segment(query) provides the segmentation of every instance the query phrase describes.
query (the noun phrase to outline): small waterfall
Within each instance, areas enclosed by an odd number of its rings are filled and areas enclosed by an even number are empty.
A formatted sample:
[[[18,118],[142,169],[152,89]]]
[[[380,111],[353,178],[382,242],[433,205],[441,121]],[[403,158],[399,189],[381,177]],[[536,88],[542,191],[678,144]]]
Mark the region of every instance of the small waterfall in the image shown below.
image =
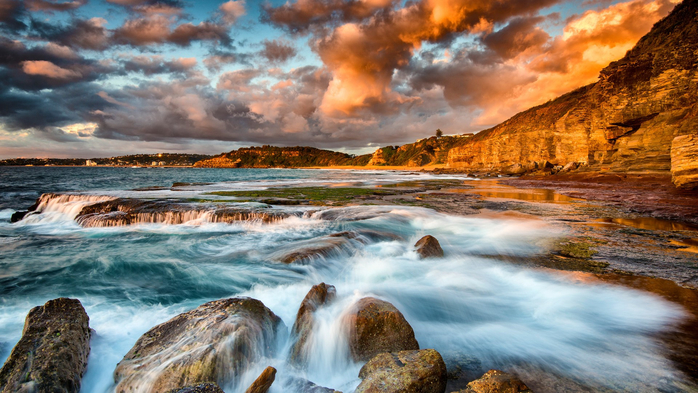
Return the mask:
[[[141,224],[152,224],[175,225],[187,223],[192,224],[244,222],[253,223],[277,223],[293,214],[281,211],[212,206],[191,203],[182,203],[178,201],[130,199],[96,195],[46,193],[40,197],[22,222],[28,224],[45,223],[63,221],[73,221],[85,228],[95,228],[118,227]],[[300,212],[294,215],[301,216]]]
[[[290,214],[282,212],[267,212],[251,210],[224,208],[219,209],[207,207],[179,205],[170,205],[168,211],[149,211],[139,208],[134,210],[124,206],[122,210],[96,213],[79,214],[76,220],[81,227],[92,228],[115,227],[143,224],[159,224],[168,225],[218,223],[246,222],[251,223],[275,223],[287,218]]]
[[[65,194],[45,193],[40,196],[33,207],[30,209],[30,213],[26,215],[22,221],[27,224],[34,224],[42,222],[73,221],[80,213],[84,207],[97,203],[108,201],[115,199],[114,197],[107,196],[76,194]]]

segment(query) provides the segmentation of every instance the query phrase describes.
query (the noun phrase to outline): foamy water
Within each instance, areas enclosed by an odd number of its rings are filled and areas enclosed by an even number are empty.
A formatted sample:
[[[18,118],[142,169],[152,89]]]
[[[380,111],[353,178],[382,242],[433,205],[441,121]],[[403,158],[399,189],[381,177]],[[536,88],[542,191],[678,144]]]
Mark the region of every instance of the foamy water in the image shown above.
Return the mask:
[[[350,360],[342,318],[354,301],[369,295],[392,302],[412,325],[421,348],[436,348],[450,364],[466,356],[478,370],[527,366],[543,369],[548,374],[572,379],[595,389],[607,388],[629,391],[666,389],[669,383],[682,380],[655,337],[658,332],[670,331],[685,315],[681,309],[653,295],[616,286],[573,282],[555,274],[523,268],[503,260],[535,256],[547,240],[561,235],[559,228],[551,227],[541,221],[448,216],[427,209],[386,206],[369,206],[328,209],[286,208],[300,214],[272,223],[249,221],[228,224],[193,221],[178,225],[152,224],[112,228],[85,228],[75,223],[74,200],[66,200],[27,221],[9,225],[9,209],[0,213],[0,239],[14,239],[0,244],[0,359],[4,360],[21,335],[23,320],[30,308],[60,296],[79,297],[87,311],[95,333],[87,372],[83,380],[82,392],[112,392],[114,368],[142,334],[157,324],[208,301],[232,296],[248,296],[261,300],[291,328],[300,303],[312,285],[324,282],[336,286],[337,300],[317,312],[309,366],[303,371],[288,366],[289,332],[284,332],[273,357],[259,360],[235,382],[223,387],[226,392],[242,392],[267,365],[279,369],[271,392],[284,392],[284,380],[298,375],[318,384],[350,393],[358,384],[359,365]],[[344,231],[385,234],[352,239],[327,257],[318,257],[305,263],[287,265],[277,260],[286,251],[312,243],[314,239]],[[411,245],[428,233],[439,239],[447,257],[420,261]]]

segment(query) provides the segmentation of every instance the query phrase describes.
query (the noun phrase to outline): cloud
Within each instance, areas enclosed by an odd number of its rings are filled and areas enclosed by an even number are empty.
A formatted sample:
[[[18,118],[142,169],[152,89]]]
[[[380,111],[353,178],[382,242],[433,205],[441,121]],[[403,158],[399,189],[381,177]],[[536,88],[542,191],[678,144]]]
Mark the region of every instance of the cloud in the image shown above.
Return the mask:
[[[403,104],[412,105],[416,100],[391,90],[393,72],[407,66],[414,52],[426,42],[435,43],[450,42],[456,33],[479,31],[483,26],[503,22],[515,16],[530,14],[556,3],[558,0],[536,0],[532,1],[504,0],[495,2],[472,0],[425,0],[406,3],[402,8],[390,1],[347,2],[322,0],[300,0],[274,8],[270,6],[264,8],[263,20],[293,32],[311,31],[315,34],[314,48],[323,62],[332,72],[334,77],[324,98],[322,109],[328,116],[343,117],[367,113],[383,114],[398,111]]]
[[[164,74],[184,74],[193,70],[197,64],[196,58],[179,58],[171,60],[166,60],[161,56],[155,55],[151,56],[142,55],[138,56],[126,57],[122,62],[124,70],[130,72],[140,72],[145,75]]]
[[[282,63],[296,56],[297,52],[294,46],[286,41],[278,40],[264,40],[263,43],[264,48],[260,52],[261,56],[270,62],[275,63]]]
[[[235,23],[236,21],[246,13],[245,5],[245,0],[236,0],[238,1],[231,0],[220,5],[219,9],[222,14],[223,19],[226,23],[231,24]]]
[[[328,24],[335,24],[362,20],[382,12],[387,12],[399,2],[392,0],[344,1],[340,0],[299,0],[294,3],[287,3],[278,7],[267,5],[263,6],[262,20],[283,28],[292,33],[303,33],[314,27],[322,27]]]
[[[144,17],[127,20],[123,25],[115,30],[113,34],[113,41],[118,44],[136,46],[144,46],[169,43],[181,46],[188,46],[194,41],[211,41],[218,42],[224,45],[228,45],[232,42],[227,32],[228,28],[226,26],[207,21],[202,22],[196,25],[190,23],[186,23],[176,26],[173,30],[171,27],[172,19],[162,15],[157,14]]]
[[[0,2],[0,30],[12,34],[16,34],[28,28],[26,23],[22,22],[28,13],[21,0],[4,0]]]
[[[73,19],[65,26],[55,26],[34,20],[32,22],[32,30],[42,38],[68,47],[95,50],[103,50],[110,46],[110,42],[109,32],[104,26],[107,22],[105,19],[96,17],[85,20],[79,19]]]
[[[25,0],[25,4],[27,8],[31,11],[71,11],[83,6],[83,5],[87,4],[87,0],[60,1],[50,0]]]
[[[80,78],[82,75],[78,72],[62,68],[48,61],[25,61],[21,63],[24,73],[31,75],[39,75],[56,79],[63,79]]]

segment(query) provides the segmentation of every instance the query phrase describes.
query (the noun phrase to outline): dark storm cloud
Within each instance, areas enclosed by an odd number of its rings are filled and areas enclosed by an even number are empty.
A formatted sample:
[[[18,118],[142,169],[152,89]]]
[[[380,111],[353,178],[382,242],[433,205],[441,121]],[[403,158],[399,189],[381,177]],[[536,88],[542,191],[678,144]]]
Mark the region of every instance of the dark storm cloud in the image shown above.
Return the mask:
[[[282,63],[296,56],[297,52],[295,48],[292,44],[285,42],[281,40],[265,40],[263,43],[264,48],[260,51],[260,55],[270,62],[275,63]]]
[[[487,47],[495,52],[504,59],[511,59],[529,49],[538,50],[552,38],[537,25],[546,19],[540,15],[535,17],[520,17],[512,19],[505,27],[484,37],[482,41]]]
[[[0,82],[0,118],[6,131],[19,131],[27,129],[47,130],[53,127],[84,121],[90,112],[100,110],[113,105],[97,98],[98,86],[91,83],[81,83],[65,86],[59,89],[46,90],[40,94],[10,89],[13,85]],[[8,75],[6,70],[0,70],[0,81],[5,81]]]
[[[103,25],[107,22],[100,18],[85,19],[72,19],[65,26],[61,25],[54,25],[34,20],[32,22],[32,34],[39,36],[41,38],[67,46],[75,48],[94,50],[102,50],[107,49],[110,45],[110,39],[109,32]]]
[[[22,31],[27,29],[27,24],[23,21],[28,15],[28,14],[21,0],[2,0],[0,3],[0,31],[11,34],[17,34]]]

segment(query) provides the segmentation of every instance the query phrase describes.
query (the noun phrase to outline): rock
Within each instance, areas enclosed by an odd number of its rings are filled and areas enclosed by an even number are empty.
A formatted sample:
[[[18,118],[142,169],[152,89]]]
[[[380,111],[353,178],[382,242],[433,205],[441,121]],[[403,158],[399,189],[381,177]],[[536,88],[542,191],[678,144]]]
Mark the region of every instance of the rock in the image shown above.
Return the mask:
[[[374,357],[361,368],[359,375],[362,381],[354,393],[391,393],[395,392],[414,393],[442,393],[446,390],[447,376],[446,366],[440,354],[433,349],[402,351],[390,353],[382,353]]]
[[[258,221],[266,223],[279,221],[288,217],[288,213],[266,209],[250,209],[229,207],[225,208],[216,208],[199,204],[174,202],[169,200],[150,200],[131,198],[117,198],[103,201],[84,206],[76,218],[77,223],[84,227],[113,227],[140,224],[159,223],[171,225],[175,225],[194,220],[202,220],[215,223],[229,223],[243,221]]]
[[[29,213],[31,213],[28,211],[17,211],[11,215],[10,222],[13,223],[20,221]]]
[[[330,235],[297,242],[291,245],[287,245],[282,252],[272,255],[271,258],[275,259],[287,264],[294,263],[306,263],[319,258],[325,258],[340,251],[344,248],[349,246],[349,240],[356,236],[349,236],[350,232],[344,232],[338,234]]]
[[[214,382],[224,385],[237,382],[237,377],[259,358],[273,356],[278,329],[285,329],[283,321],[259,301],[249,298],[232,298],[208,302],[191,311],[179,315],[145,333],[117,366],[114,375],[117,393],[136,391],[165,391],[206,382]]]
[[[545,161],[557,165],[573,162],[588,164],[589,171],[626,172],[650,171],[668,173],[672,165],[671,159],[672,139],[678,135],[695,134],[698,127],[698,96],[696,90],[698,55],[698,2],[690,0],[678,4],[669,15],[655,24],[650,31],[621,59],[610,64],[601,71],[597,82],[577,89],[553,100],[520,113],[494,127],[480,132],[449,150],[447,160],[449,168],[460,168],[470,171],[491,171],[533,161],[540,163]]]
[[[42,306],[35,307],[27,315],[21,339],[14,348],[0,371],[0,393],[17,392],[80,392],[81,378],[85,371],[90,350],[89,344],[91,333],[89,326],[89,318],[78,299],[58,298],[47,302]]]
[[[684,135],[676,137],[672,140],[671,149],[671,164],[672,182],[677,188],[684,189],[694,189],[698,188],[698,135]]]
[[[297,393],[343,393],[333,389],[320,386],[310,381],[300,378],[295,378],[295,377],[288,380],[284,386],[286,391]]]
[[[292,335],[297,339],[291,349],[289,361],[295,365],[306,365],[309,353],[306,346],[312,332],[314,324],[314,312],[320,307],[332,301],[336,296],[336,290],[334,286],[322,283],[312,287],[302,302],[297,315],[296,320],[292,329]]]
[[[565,164],[560,171],[561,172],[567,172],[572,171],[578,168],[579,166],[580,165],[576,162],[570,162],[566,164]]]
[[[274,382],[277,370],[269,365],[260,375],[248,388],[244,393],[266,393]]]
[[[419,344],[415,338],[413,329],[398,309],[388,302],[371,297],[367,297],[360,300],[352,306],[351,312],[347,315],[345,323],[349,330],[349,344],[352,357],[356,361],[367,361],[377,354],[385,352],[393,352],[405,350],[419,350]]]
[[[476,380],[469,383],[467,388],[458,393],[532,393],[532,391],[519,379],[515,376],[499,370],[490,370],[479,379]]]
[[[205,383],[194,386],[192,386],[171,390],[166,393],[225,393],[217,384],[211,383]]]
[[[437,239],[430,235],[428,235],[421,238],[415,245],[416,251],[422,258],[443,257],[444,253]]]

